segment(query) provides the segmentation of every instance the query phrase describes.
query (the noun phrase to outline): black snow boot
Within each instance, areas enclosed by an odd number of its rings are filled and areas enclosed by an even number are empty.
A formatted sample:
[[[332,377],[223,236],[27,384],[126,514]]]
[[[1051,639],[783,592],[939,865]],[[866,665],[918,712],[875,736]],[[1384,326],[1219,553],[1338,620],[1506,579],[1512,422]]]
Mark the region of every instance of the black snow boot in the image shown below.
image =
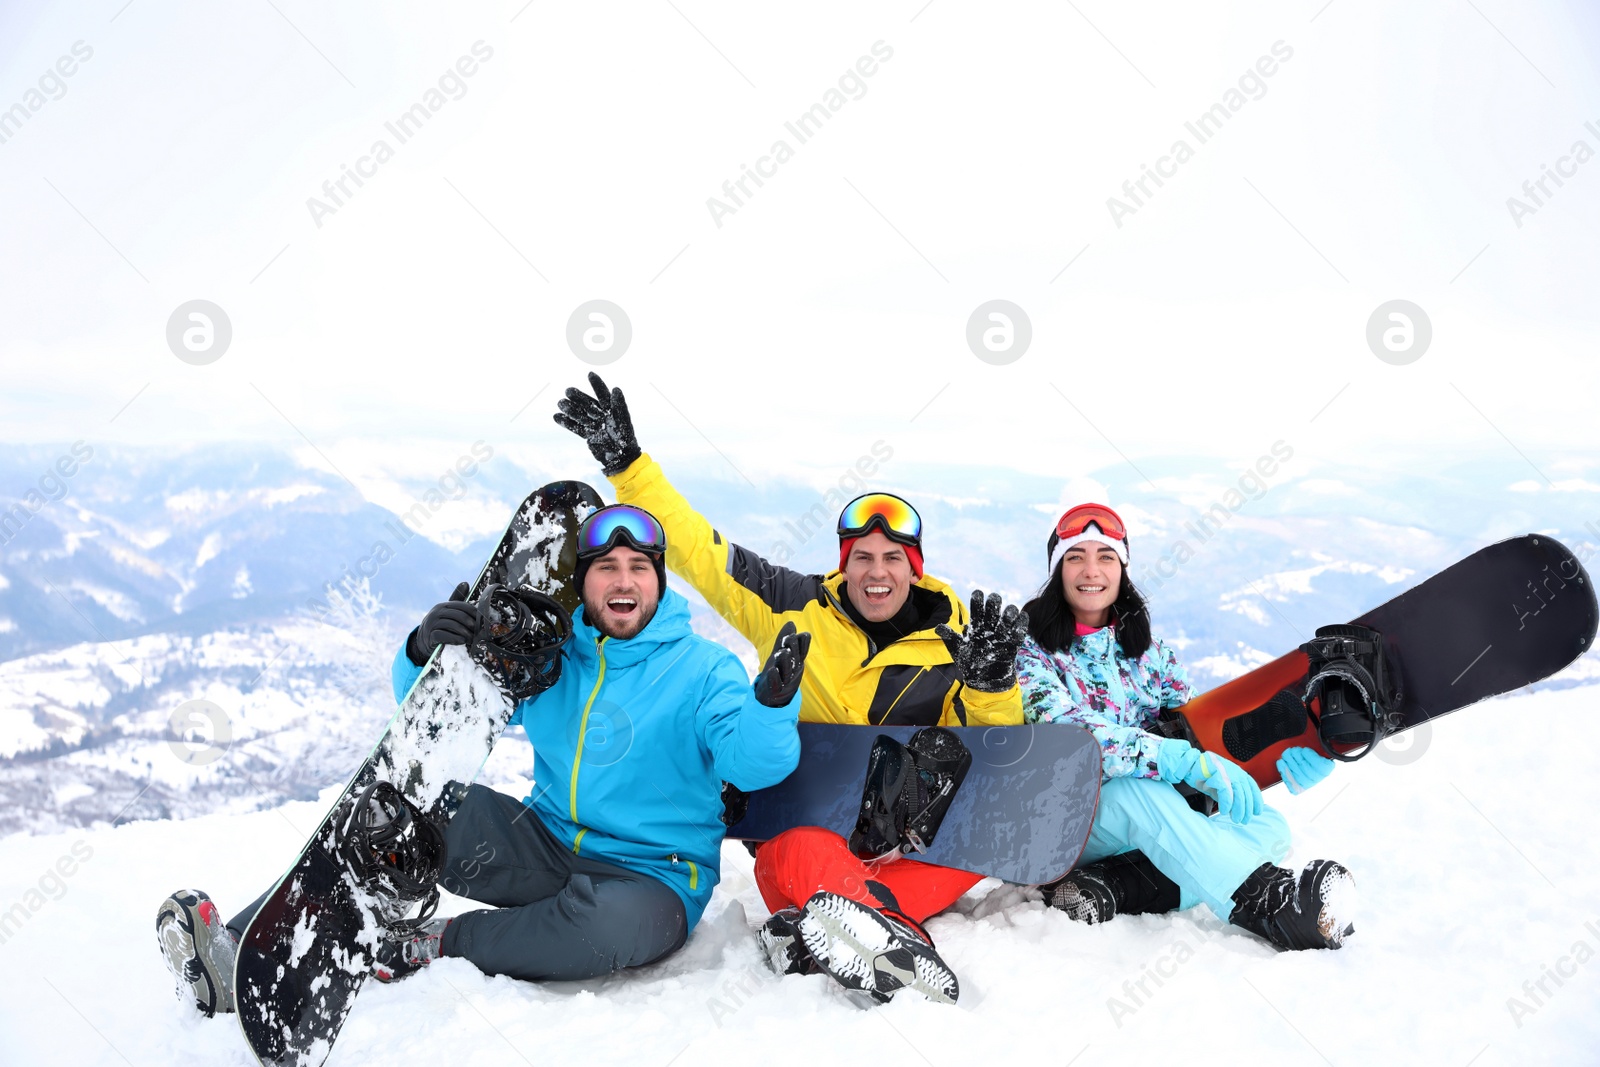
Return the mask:
[[[1228,921],[1262,937],[1282,950],[1338,949],[1354,931],[1353,919],[1357,904],[1354,879],[1346,868],[1332,860],[1313,860],[1298,873],[1270,864],[1263,864],[1231,895],[1235,905]]]
[[[1048,906],[1064,911],[1074,920],[1090,924],[1102,923],[1120,914],[1164,913],[1178,909],[1181,894],[1177,884],[1160,872],[1142,852],[1135,850],[1079,867],[1058,881],[1039,886]]]
[[[823,970],[806,947],[798,926],[803,914],[800,908],[788,907],[775,912],[758,931],[757,937],[769,965],[776,974],[818,974]]]
[[[887,1002],[899,989],[908,988],[937,1003],[955,1003],[958,997],[957,977],[938,955],[925,931],[905,917],[891,911],[880,910],[824,890],[811,897],[793,922],[811,959],[846,988],[867,993],[874,1001]]]
[[[408,977],[441,955],[443,933],[452,920],[448,918],[432,918],[419,921],[409,920],[397,924],[385,932],[379,942],[372,966],[372,973],[379,981],[387,983]]]

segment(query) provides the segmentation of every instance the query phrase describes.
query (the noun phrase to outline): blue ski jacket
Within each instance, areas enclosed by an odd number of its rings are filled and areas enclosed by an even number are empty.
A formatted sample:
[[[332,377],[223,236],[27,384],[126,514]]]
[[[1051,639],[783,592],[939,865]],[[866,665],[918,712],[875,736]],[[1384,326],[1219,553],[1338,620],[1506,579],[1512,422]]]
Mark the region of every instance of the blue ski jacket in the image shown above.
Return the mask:
[[[720,877],[720,848],[723,837],[721,783],[726,780],[746,792],[776,784],[794,770],[799,759],[798,695],[782,708],[769,708],[757,701],[743,665],[729,650],[692,632],[687,600],[666,589],[653,618],[636,636],[622,641],[604,637],[577,612],[558,681],[550,689],[518,704],[509,722],[522,725],[534,749],[533,790],[524,801],[557,839],[577,853],[649,874],[673,888],[684,901],[689,930],[698,922]],[[402,701],[422,672],[401,646],[392,670],[396,699]]]
[[[1102,779],[1121,777],[1160,778],[1157,755],[1164,737],[1152,732],[1162,710],[1186,704],[1193,692],[1186,670],[1174,651],[1157,638],[1137,661],[1125,658],[1112,627],[1079,635],[1069,648],[1052,654],[1028,636],[1017,652],[1016,666],[1027,723],[1073,723],[1090,729],[1102,747]]]

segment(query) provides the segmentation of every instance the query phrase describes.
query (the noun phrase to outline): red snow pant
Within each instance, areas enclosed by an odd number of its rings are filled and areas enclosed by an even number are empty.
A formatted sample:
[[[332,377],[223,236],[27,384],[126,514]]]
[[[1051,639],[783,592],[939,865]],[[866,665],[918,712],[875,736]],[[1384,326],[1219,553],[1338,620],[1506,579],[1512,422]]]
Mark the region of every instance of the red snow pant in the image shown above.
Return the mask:
[[[947,908],[983,877],[979,875],[906,859],[872,863],[864,862],[851,853],[843,836],[819,827],[796,827],[760,845],[756,853],[755,872],[756,883],[769,910],[803,906],[815,892],[827,890],[875,908],[890,910],[918,924]]]

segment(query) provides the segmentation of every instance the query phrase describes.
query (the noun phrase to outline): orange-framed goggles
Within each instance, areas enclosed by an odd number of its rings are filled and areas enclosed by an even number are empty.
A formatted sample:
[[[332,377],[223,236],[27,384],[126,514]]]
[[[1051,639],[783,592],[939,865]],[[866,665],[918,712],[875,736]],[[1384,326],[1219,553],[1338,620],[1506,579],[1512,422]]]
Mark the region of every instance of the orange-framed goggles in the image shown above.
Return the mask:
[[[1082,536],[1091,524],[1097,526],[1102,533],[1115,540],[1122,541],[1127,539],[1126,527],[1119,515],[1109,507],[1101,504],[1087,503],[1070,508],[1058,521],[1055,530],[1057,537],[1065,542]]]
[[[857,538],[865,535],[876,526],[890,539],[913,547],[921,547],[922,522],[916,510],[904,499],[889,493],[869,493],[856,498],[848,503],[840,513],[837,528],[839,538]]]

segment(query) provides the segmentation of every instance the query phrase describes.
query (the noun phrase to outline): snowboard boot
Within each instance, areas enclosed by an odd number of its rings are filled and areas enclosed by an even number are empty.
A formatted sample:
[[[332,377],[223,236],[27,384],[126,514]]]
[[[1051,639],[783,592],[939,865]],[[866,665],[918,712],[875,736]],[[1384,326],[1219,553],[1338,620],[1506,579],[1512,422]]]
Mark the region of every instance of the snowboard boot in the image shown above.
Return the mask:
[[[441,955],[443,933],[452,920],[448,918],[432,918],[420,921],[413,920],[397,923],[384,932],[374,955],[372,974],[380,981],[386,983],[397,981],[413,974]]]
[[[820,973],[822,969],[806,947],[798,925],[803,913],[801,909],[790,907],[774,913],[763,925],[757,933],[758,940],[770,968],[779,975]]]
[[[233,982],[236,942],[216,907],[205,893],[197,890],[179,890],[161,903],[156,919],[158,942],[167,966],[175,979],[180,1000],[192,998],[197,1008],[208,1017],[235,1011]]]
[[[888,1002],[899,989],[908,988],[935,1002],[956,1003],[959,985],[953,972],[938,955],[926,933],[905,917],[861,903],[831,892],[821,891],[812,896],[793,921],[805,949],[817,965],[848,989],[864,992],[877,1002]]]
[[[1090,924],[1104,923],[1119,914],[1165,913],[1177,909],[1181,900],[1178,885],[1163,874],[1140,851],[1136,850],[1079,867],[1061,879],[1039,887],[1048,906],[1064,911],[1073,920]]]
[[[1349,871],[1332,860],[1313,860],[1298,873],[1267,863],[1256,869],[1232,896],[1235,905],[1228,921],[1262,937],[1282,950],[1338,949],[1354,931],[1353,923],[1356,901],[1355,883]]]

